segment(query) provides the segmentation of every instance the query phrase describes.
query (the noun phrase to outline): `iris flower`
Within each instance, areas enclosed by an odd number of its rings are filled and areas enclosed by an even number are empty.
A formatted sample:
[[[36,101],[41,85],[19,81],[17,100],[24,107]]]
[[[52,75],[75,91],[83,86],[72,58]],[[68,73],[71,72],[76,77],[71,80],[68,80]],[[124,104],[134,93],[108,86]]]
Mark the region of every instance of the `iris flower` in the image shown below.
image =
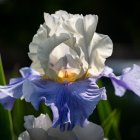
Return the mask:
[[[89,124],[88,118],[94,110],[97,104],[101,100],[107,100],[105,87],[99,88],[97,82],[100,78],[104,76],[110,78],[114,86],[116,95],[120,96],[124,95],[124,94],[127,89],[133,91],[140,97],[140,67],[136,65],[132,65],[134,67],[123,70],[122,75],[118,76],[114,74],[112,69],[104,65],[107,58],[112,55],[113,45],[111,39],[106,35],[95,33],[98,19],[97,15],[86,15],[86,16],[75,14],[76,15],[70,14],[64,11],[58,11],[54,14],[45,13],[44,16],[45,21],[43,25],[40,25],[39,29],[33,39],[29,46],[29,56],[32,61],[31,67],[25,67],[20,70],[22,77],[11,80],[9,85],[5,86],[0,86],[0,101],[6,109],[11,109],[14,102],[17,98],[24,98],[27,102],[31,102],[31,103],[35,109],[38,109],[41,102],[43,102],[52,109],[53,115],[53,127],[57,127],[59,125],[61,130],[67,129],[71,130],[77,125],[83,127]]]
[[[91,138],[94,138],[94,140],[103,140],[104,138],[103,130],[100,126],[90,122],[85,128],[80,128],[82,127],[77,126],[71,131],[67,131],[61,132],[59,128],[52,128],[52,123],[48,115],[41,114],[40,116],[36,118],[32,115],[26,116],[24,118],[25,121],[24,126],[26,129],[26,131],[22,132],[19,136],[18,140],[54,140],[91,140]]]

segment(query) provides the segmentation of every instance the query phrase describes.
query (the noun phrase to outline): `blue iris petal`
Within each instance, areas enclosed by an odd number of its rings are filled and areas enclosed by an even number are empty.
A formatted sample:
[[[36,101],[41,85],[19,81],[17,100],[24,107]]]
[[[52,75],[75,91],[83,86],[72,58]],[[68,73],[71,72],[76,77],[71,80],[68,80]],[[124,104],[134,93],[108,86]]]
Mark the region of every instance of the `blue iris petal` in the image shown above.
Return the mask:
[[[2,103],[5,108],[5,109],[10,110],[12,109],[15,99],[2,93],[3,94],[0,93],[1,94],[0,97],[0,103]]]
[[[136,95],[140,96],[140,67],[137,65],[133,65],[133,67],[131,68],[125,68],[122,73],[123,74],[119,76],[115,76],[115,74],[113,73],[111,68],[107,67],[104,69],[106,70],[104,70],[102,75],[111,79],[112,82],[115,89],[115,94],[119,96],[123,96],[126,90],[130,90],[134,92]]]
[[[15,78],[10,80],[9,85],[4,86],[0,86],[0,103],[2,103],[5,108],[8,109],[12,109],[12,107],[14,103],[15,99],[22,97],[23,93],[22,90],[22,86],[25,80],[28,79],[32,80],[37,78],[38,76],[39,78],[39,74],[31,69],[31,68],[26,67],[21,69],[20,68],[20,72],[22,76],[21,78]]]
[[[21,68],[20,71],[21,74],[23,78],[29,78],[31,76],[36,76],[34,77],[38,76],[37,77],[41,75],[36,71],[32,69],[29,67],[23,67],[25,68]]]
[[[33,106],[37,109],[38,109],[41,102],[44,101],[47,105],[51,107],[53,114],[53,126],[55,127],[60,124],[60,129],[63,130],[65,129],[67,123],[67,129],[73,129],[74,126],[77,125],[83,126],[87,124],[87,119],[91,113],[92,113],[95,108],[98,101],[102,99],[106,99],[106,95],[105,90],[104,88],[99,89],[95,82],[95,78],[90,78],[88,79],[79,81],[72,83],[60,83],[54,82],[47,80],[42,80],[40,79],[31,81],[27,80],[24,82],[23,87],[23,95],[26,101],[31,102]]]

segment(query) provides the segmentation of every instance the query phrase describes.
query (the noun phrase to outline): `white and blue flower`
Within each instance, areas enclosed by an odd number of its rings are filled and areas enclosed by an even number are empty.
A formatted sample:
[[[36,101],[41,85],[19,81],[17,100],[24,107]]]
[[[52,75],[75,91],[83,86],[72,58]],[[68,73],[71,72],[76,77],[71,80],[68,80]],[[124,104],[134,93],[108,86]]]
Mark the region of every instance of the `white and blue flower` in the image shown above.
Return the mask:
[[[106,100],[106,93],[105,88],[99,88],[95,81],[104,76],[110,78],[115,88],[116,95],[122,96],[126,89],[134,91],[140,97],[139,83],[140,85],[140,66],[134,65],[132,69],[127,68],[122,74],[121,76],[115,76],[111,68],[105,67],[105,61],[112,53],[113,46],[110,38],[105,35],[99,34],[95,32],[98,18],[96,15],[87,15],[85,16],[76,14],[76,15],[69,14],[64,11],[57,11],[56,13],[51,15],[46,13],[44,14],[45,22],[43,25],[41,25],[37,33],[34,37],[29,47],[29,56],[32,61],[31,68],[25,68],[21,69],[22,78],[18,78],[11,81],[9,85],[5,86],[0,86],[0,101],[6,108],[11,109],[15,99],[20,98],[25,98],[26,102],[31,102],[35,109],[38,109],[41,102],[43,102],[52,109],[53,115],[53,125],[55,128],[58,124],[61,130],[64,130],[66,125],[69,130],[73,129],[75,125],[79,125],[83,127],[88,124],[88,117],[91,115],[97,104],[101,100]]]

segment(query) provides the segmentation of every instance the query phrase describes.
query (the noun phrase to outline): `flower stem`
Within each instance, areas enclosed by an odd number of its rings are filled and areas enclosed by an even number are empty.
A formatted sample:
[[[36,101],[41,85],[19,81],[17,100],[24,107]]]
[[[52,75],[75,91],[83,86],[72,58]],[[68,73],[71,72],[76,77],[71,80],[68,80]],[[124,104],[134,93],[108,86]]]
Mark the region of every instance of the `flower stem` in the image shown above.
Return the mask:
[[[12,119],[11,112],[6,110],[1,106],[3,105],[0,105],[0,139],[3,140],[14,140],[14,133]],[[1,57],[0,55],[0,85],[5,85],[6,83],[5,77],[2,64]]]

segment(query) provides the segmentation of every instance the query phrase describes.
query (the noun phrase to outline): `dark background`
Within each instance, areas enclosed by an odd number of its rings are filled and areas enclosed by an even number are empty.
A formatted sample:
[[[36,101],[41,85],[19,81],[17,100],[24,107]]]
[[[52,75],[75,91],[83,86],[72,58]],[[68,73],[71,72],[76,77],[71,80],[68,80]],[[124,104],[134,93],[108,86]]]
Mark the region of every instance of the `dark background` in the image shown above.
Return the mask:
[[[7,79],[8,79],[8,75],[13,69],[17,72],[19,67],[25,66],[29,66],[31,62],[28,58],[27,54],[28,50],[28,46],[31,41],[33,36],[36,32],[40,24],[44,23],[43,12],[53,13],[57,10],[61,9],[71,13],[85,14],[96,14],[99,16],[99,20],[96,32],[109,35],[112,40],[114,44],[114,51],[112,57],[109,59],[127,59],[140,60],[140,5],[138,0],[128,1],[116,0],[88,0],[84,1],[80,0],[69,0],[71,1],[63,0],[40,0],[36,1],[30,0],[0,0],[0,51],[2,58]],[[130,93],[121,98],[109,96],[112,107],[121,109],[121,119],[120,128],[121,134],[123,139],[138,140],[140,136],[140,99],[136,96]]]

